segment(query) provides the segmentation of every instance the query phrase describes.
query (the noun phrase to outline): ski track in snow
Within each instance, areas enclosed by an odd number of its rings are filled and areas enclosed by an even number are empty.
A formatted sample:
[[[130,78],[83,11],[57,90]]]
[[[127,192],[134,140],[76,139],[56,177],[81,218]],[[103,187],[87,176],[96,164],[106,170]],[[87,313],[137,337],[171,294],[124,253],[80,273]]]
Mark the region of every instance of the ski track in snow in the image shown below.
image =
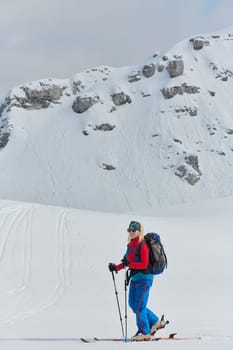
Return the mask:
[[[23,264],[22,275],[20,283],[18,287],[7,292],[8,294],[13,296],[19,292],[23,291],[27,288],[28,288],[30,280],[31,265],[32,253],[32,239],[31,235],[32,229],[31,224],[32,226],[32,215],[33,211],[32,207],[30,208],[24,208],[24,210],[23,215],[20,217],[21,223],[24,219],[25,223],[25,229],[23,235],[24,240],[23,255]],[[17,226],[19,226],[20,222],[18,220],[17,222]]]
[[[58,276],[58,280],[56,288],[57,296],[61,296],[65,294],[66,289],[71,286],[71,262],[70,264],[71,248],[68,240],[67,231],[68,233],[67,224],[67,211],[64,209],[59,215],[58,221],[57,236],[57,254]]]
[[[2,210],[0,213],[1,214],[5,214],[6,212],[6,215],[3,220],[3,221],[0,226],[0,229],[2,233],[3,231],[3,236],[1,237],[0,254],[0,260],[3,260],[5,254],[7,243],[9,239],[11,233],[15,225],[19,223],[20,220],[24,217],[25,213],[24,207],[23,209],[13,208],[14,209],[10,209],[10,211]],[[13,218],[12,220],[11,215],[12,212],[16,212],[16,214]],[[10,217],[10,221],[9,219]],[[7,225],[7,229],[6,227]]]
[[[0,226],[0,232],[2,232],[2,236],[0,242],[0,261],[3,261],[5,256],[8,243],[12,235],[12,238],[15,230],[17,232],[19,227],[25,222],[24,238],[23,259],[22,277],[16,287],[6,291],[6,295],[11,296],[15,295],[24,290],[27,286],[30,278],[31,258],[31,220],[32,210],[31,208],[27,209],[28,208],[11,207],[13,208],[7,208],[7,210],[0,210],[0,216],[6,214],[3,219]]]
[[[57,303],[61,297],[65,295],[66,292],[71,285],[71,245],[69,239],[67,225],[67,210],[65,209],[58,214],[57,225],[57,229],[55,238],[56,254],[56,265],[57,269],[55,272],[57,277],[57,281],[54,287],[54,291],[43,300],[26,309],[14,313],[7,317],[0,320],[0,326],[12,325],[17,322],[37,314],[47,309]],[[23,246],[23,257],[21,277],[20,283],[14,288],[5,292],[8,297],[19,295],[23,292],[21,296],[22,298],[26,295],[33,296],[30,287],[30,280],[32,260],[32,222],[33,208],[20,208],[8,208],[0,211],[0,216],[5,215],[0,225],[0,232],[5,232],[5,233],[0,242],[0,262],[2,262],[6,251],[9,239],[14,229],[23,225],[24,223]],[[16,309],[20,309],[20,305],[18,305]]]
[[[53,174],[51,164],[49,164],[48,167],[48,172],[47,170],[48,175],[47,175],[51,186],[51,190],[54,196],[56,195],[56,183],[54,178],[52,174]]]

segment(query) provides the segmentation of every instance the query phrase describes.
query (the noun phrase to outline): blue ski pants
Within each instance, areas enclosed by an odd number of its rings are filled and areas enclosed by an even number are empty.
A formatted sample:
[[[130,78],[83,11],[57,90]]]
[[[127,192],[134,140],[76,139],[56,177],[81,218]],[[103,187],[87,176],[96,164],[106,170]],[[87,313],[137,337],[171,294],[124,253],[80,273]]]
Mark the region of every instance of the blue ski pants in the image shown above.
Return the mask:
[[[131,280],[130,284],[129,293],[129,305],[133,311],[136,315],[136,320],[138,331],[144,334],[149,334],[152,326],[158,322],[158,316],[154,314],[151,310],[146,307],[148,300],[149,296],[149,292],[153,282],[153,280],[143,280],[135,281]]]

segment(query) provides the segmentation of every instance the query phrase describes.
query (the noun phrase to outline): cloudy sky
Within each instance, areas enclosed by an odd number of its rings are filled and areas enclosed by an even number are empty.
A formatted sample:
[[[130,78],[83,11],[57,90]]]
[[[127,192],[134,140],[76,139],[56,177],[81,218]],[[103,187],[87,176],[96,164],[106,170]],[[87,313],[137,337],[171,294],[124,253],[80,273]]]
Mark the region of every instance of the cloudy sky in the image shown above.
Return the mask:
[[[155,52],[168,48],[177,42],[194,35],[218,30],[233,25],[233,0],[228,0],[0,0],[0,99],[4,96],[11,88],[24,82],[50,77],[63,78],[70,77],[76,73],[88,68],[100,65],[107,65],[117,67],[137,64],[141,63]]]

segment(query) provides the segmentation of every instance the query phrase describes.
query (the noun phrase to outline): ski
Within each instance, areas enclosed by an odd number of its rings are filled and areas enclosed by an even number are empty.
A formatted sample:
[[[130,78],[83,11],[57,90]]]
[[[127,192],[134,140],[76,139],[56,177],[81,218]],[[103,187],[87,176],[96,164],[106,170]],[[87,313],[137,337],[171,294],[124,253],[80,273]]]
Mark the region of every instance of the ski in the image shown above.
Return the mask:
[[[198,337],[176,337],[177,333],[172,333],[167,336],[153,337],[147,339],[135,340],[120,338],[96,338],[98,337],[90,338],[80,338],[81,341],[85,343],[100,342],[142,342],[149,341],[147,342],[154,341],[172,341],[199,340],[202,338]]]
[[[151,341],[179,341],[184,340],[182,341],[189,340],[198,339],[200,338],[184,337],[176,337],[177,333],[172,333],[167,336],[155,336],[148,339],[136,340],[130,340],[130,342]]]

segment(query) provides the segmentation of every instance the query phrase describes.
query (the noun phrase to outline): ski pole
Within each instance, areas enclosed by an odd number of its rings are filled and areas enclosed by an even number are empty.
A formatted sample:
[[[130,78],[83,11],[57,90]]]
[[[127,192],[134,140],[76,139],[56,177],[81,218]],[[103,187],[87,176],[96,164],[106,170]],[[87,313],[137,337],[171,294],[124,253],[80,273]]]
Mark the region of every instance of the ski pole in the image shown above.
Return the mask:
[[[129,341],[128,340],[127,333],[127,317],[128,319],[127,314],[127,293],[128,277],[128,270],[126,270],[125,277],[125,282],[124,280],[125,288],[125,342]]]
[[[120,320],[122,332],[123,338],[125,337],[124,334],[123,321],[121,313],[120,304],[119,305],[118,291],[117,291],[115,279],[114,273],[112,270],[112,275],[114,287],[116,297],[118,309]]]

